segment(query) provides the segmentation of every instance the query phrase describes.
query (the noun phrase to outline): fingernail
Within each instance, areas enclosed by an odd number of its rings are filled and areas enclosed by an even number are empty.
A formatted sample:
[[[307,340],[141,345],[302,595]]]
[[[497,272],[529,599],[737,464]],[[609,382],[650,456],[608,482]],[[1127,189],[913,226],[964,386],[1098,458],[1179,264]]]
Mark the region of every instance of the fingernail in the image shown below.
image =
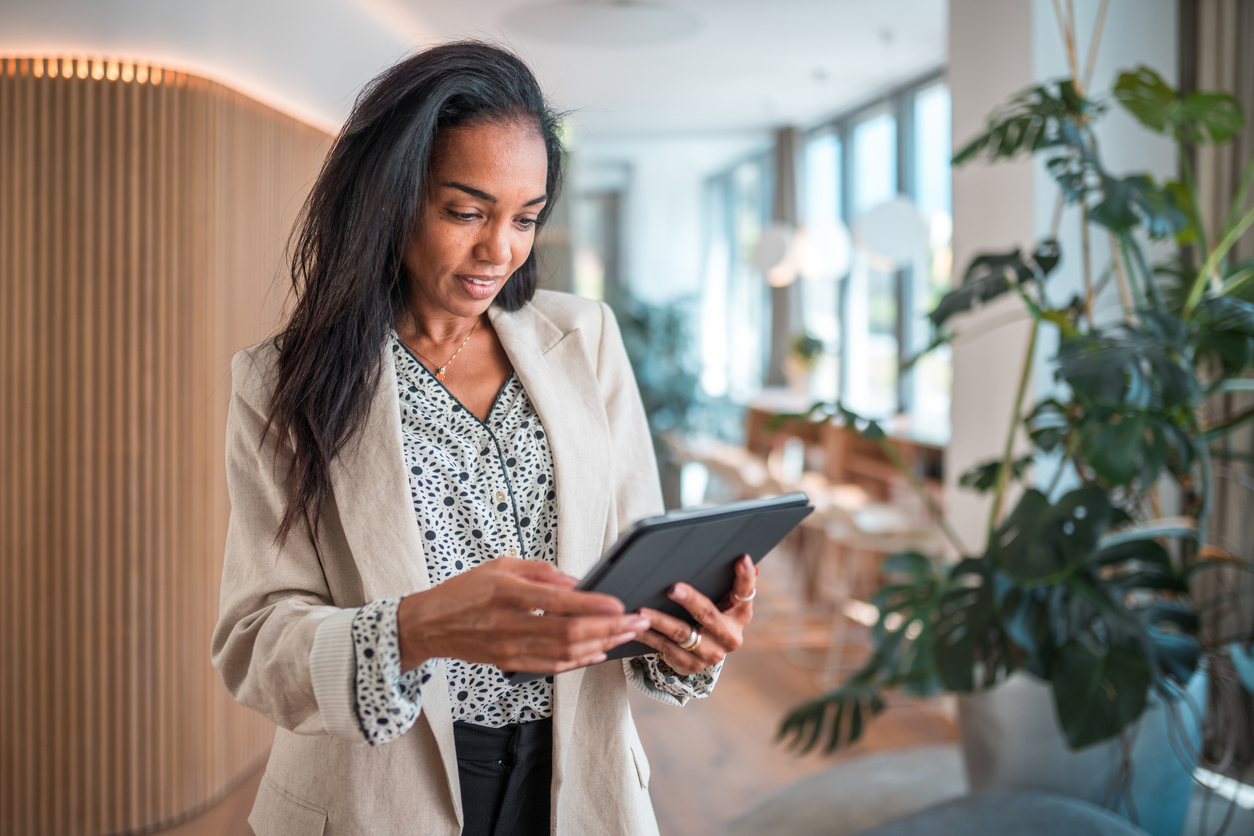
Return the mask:
[[[613,640],[616,645],[624,643],[628,641],[633,640],[637,637],[637,633],[633,631],[633,632],[622,633],[614,637]]]
[[[592,664],[596,664],[604,661],[609,657],[604,653],[599,653],[592,657]]]
[[[672,600],[679,601],[685,600],[688,594],[686,589],[681,585],[677,584],[669,591],[669,596]]]
[[[637,631],[641,631],[648,630],[651,625],[651,621],[647,618],[636,618],[628,624],[628,628]]]

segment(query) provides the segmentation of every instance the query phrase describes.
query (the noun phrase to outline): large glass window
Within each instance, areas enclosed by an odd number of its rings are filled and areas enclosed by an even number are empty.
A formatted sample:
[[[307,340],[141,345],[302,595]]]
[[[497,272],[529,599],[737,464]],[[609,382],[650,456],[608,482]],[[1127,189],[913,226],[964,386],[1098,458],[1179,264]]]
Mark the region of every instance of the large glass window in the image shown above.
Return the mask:
[[[943,348],[915,360],[935,336],[926,315],[952,285],[950,98],[945,81],[932,78],[809,131],[800,161],[800,221],[810,247],[839,220],[854,229],[861,214],[902,195],[913,201],[928,229],[927,247],[908,265],[887,262],[854,245],[845,267],[807,268],[803,260],[799,283],[802,323],[807,333],[823,342],[824,352],[813,375],[810,393],[818,398],[842,401],[851,409],[876,419],[905,418],[892,423],[898,430],[939,443],[948,440],[951,375],[950,352]],[[768,160],[764,155],[709,180],[707,214],[709,235],[702,323],[704,386],[711,394],[725,394],[743,402],[755,396],[761,385],[769,343],[770,295],[764,279],[749,265],[751,252],[769,216]]]
[[[761,276],[752,266],[751,255],[769,216],[770,185],[765,157],[755,157],[710,180],[707,189],[707,216],[710,220],[702,303],[703,388],[712,396],[728,396],[740,402],[749,400],[761,387],[769,333],[769,295]]]
[[[814,264],[804,265],[801,277],[802,315],[805,332],[823,342],[824,351],[814,370],[810,394],[817,399],[835,400],[840,394],[840,346],[841,336],[838,293],[843,276],[833,271],[832,265],[816,259]],[[806,145],[803,188],[804,200],[803,214],[805,230],[815,251],[830,249],[833,243],[820,239],[835,235],[835,224],[841,220],[842,168],[842,145],[839,135],[832,131],[821,131],[811,136]]]
[[[942,81],[918,90],[913,97],[913,197],[929,228],[929,246],[926,258],[912,268],[914,324],[909,354],[913,356],[927,347],[932,335],[926,315],[952,286],[952,240],[951,113],[949,89]],[[909,380],[911,388],[911,418],[921,434],[948,440],[952,375],[951,352],[945,345],[919,360],[912,368]]]
[[[856,249],[845,297],[847,338],[847,356],[845,397],[851,409],[869,417],[886,418],[897,411],[898,345],[898,311],[897,272],[892,266],[874,263],[862,249]],[[851,134],[850,206],[853,219],[897,195],[897,124],[893,113],[886,108],[880,112],[871,114],[854,124]]]

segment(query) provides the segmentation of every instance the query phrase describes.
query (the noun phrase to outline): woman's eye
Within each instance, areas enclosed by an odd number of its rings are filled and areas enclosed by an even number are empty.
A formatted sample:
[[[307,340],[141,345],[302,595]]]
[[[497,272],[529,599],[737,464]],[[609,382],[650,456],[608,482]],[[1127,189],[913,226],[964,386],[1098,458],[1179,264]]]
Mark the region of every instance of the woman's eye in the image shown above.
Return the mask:
[[[477,213],[472,212],[470,213],[464,213],[449,210],[449,214],[458,220],[467,221],[473,220],[477,217]]]
[[[528,229],[533,228],[536,224],[536,219],[532,218],[522,218],[517,221],[523,228]]]

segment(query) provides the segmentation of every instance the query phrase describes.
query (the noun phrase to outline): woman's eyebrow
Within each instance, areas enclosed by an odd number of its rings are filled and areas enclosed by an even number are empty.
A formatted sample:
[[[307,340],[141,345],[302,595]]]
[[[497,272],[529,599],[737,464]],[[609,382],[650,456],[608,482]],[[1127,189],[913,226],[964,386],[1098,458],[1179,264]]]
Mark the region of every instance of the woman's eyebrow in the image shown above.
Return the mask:
[[[457,189],[466,193],[475,198],[489,202],[494,204],[498,202],[497,198],[479,189],[460,183],[453,181],[449,181],[442,184],[443,186]],[[530,206],[547,201],[547,193],[525,203],[524,206]]]

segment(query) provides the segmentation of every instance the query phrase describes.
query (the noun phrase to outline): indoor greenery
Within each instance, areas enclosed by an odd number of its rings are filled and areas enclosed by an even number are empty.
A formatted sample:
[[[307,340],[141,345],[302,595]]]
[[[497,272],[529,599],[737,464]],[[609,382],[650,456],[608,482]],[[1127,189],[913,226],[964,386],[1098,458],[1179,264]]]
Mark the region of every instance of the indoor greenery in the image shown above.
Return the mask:
[[[1210,538],[1214,461],[1235,429],[1254,421],[1254,408],[1216,416],[1218,395],[1254,391],[1254,304],[1254,262],[1235,263],[1232,246],[1254,223],[1254,209],[1244,209],[1254,175],[1254,159],[1245,169],[1237,195],[1215,231],[1205,229],[1190,161],[1195,145],[1229,142],[1245,124],[1239,105],[1225,93],[1198,92],[1182,95],[1146,66],[1119,75],[1111,102],[1086,95],[1072,60],[1073,78],[1026,89],[989,118],[987,129],[954,156],[954,165],[1038,155],[1061,190],[1052,235],[1030,251],[981,255],[970,262],[961,286],[944,297],[930,316],[943,340],[953,316],[1004,294],[1016,295],[1030,316],[1031,330],[1008,433],[997,457],[961,477],[962,486],[992,494],[986,546],[972,554],[959,542],[934,503],[924,500],[962,559],[945,566],[919,553],[896,554],[885,561],[870,658],[842,687],[794,709],[783,721],[779,735],[800,751],[831,750],[858,739],[870,719],[885,708],[884,690],[898,688],[911,695],[982,691],[1020,669],[1047,681],[1067,743],[1075,749],[1115,737],[1142,714],[1153,691],[1174,703],[1206,654],[1230,654],[1251,693],[1254,687],[1249,635],[1226,637],[1211,647],[1199,635],[1199,605],[1190,595],[1190,579],[1219,563],[1251,568],[1248,557],[1228,554]],[[1147,129],[1171,137],[1179,150],[1180,180],[1162,183],[1145,174],[1116,175],[1106,167],[1092,126],[1113,106],[1121,107]],[[1062,256],[1056,237],[1063,202],[1080,210],[1083,291],[1059,305],[1046,290]],[[1056,374],[1066,394],[1028,406],[1025,402],[1040,330],[1057,330]],[[826,414],[878,441],[892,454],[881,428],[839,406],[817,404],[811,415]],[[1174,242],[1181,254],[1167,264],[1150,266],[1145,240]],[[1095,303],[1113,281],[1121,303],[1114,319],[1096,314]],[[1110,264],[1095,272],[1090,241],[1099,235],[1110,243]],[[1035,488],[1029,478],[1035,462],[1059,463],[1049,483]],[[1021,431],[1031,440],[1031,453],[1015,455]],[[1011,509],[1012,483],[1024,487]]]
[[[807,332],[803,331],[793,337],[790,346],[791,354],[806,370],[812,370],[818,363],[825,349],[824,343]]]
[[[668,455],[667,436],[695,433],[725,437],[740,419],[740,412],[725,399],[711,398],[703,393],[692,348],[691,303],[683,299],[663,304],[651,303],[620,291],[607,301],[614,313],[638,386],[655,448],[661,462],[665,463]]]

